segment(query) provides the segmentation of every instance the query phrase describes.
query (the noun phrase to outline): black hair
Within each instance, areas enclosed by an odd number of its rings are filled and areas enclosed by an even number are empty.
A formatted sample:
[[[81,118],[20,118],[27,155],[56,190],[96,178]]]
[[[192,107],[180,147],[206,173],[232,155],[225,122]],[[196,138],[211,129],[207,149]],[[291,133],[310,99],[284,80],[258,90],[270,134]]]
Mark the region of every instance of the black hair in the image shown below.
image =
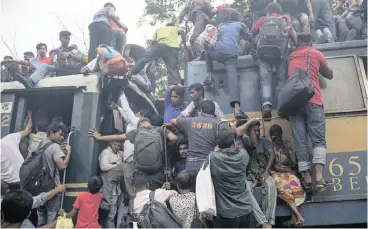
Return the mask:
[[[13,60],[14,58],[11,56],[4,56],[3,59],[6,60],[4,59],[9,59]]]
[[[32,195],[28,192],[27,191],[18,189],[19,190],[14,190],[10,191],[4,195],[4,198],[2,199],[1,206],[1,211],[3,215],[3,220],[10,223],[21,223],[26,219],[27,219],[32,209],[33,201]]]
[[[57,122],[51,122],[49,126],[47,128],[47,136],[51,135],[50,134],[59,132],[61,130],[64,134],[67,133],[67,129],[65,125],[63,123]]]
[[[179,141],[178,145],[180,145],[184,144],[188,145],[188,140],[185,138],[183,138],[183,139]]]
[[[223,123],[221,124],[220,124],[218,133],[217,134],[217,142],[218,146],[220,149],[229,148],[233,145],[234,141],[234,130],[230,127],[228,123]]]
[[[36,50],[38,50],[43,46],[45,46],[46,52],[47,50],[47,45],[44,43],[39,43],[38,45],[37,43]]]
[[[199,106],[199,110],[202,110],[203,113],[211,115],[214,115],[215,111],[215,105],[213,101],[209,100],[204,100],[204,102],[203,100]]]
[[[35,57],[34,53],[30,51],[26,51],[28,52],[24,52],[24,55],[28,56]]]
[[[47,132],[47,130],[49,123],[48,119],[45,117],[41,117],[36,123],[36,125],[35,125],[37,129],[37,131],[43,132]]]
[[[164,121],[162,116],[157,114],[155,114],[151,116],[150,119],[151,125],[154,126],[161,127],[163,125]]]
[[[135,170],[134,174],[133,175],[133,185],[136,190],[141,190],[147,188],[148,182],[147,175],[139,170]]]
[[[302,32],[297,35],[297,40],[298,46],[303,46],[307,45],[308,46],[312,46],[312,37],[310,33],[306,32]]]
[[[241,21],[241,17],[240,13],[236,10],[231,8],[227,8],[230,9],[229,16],[229,21],[236,21],[240,22]]]
[[[173,91],[179,96],[182,98],[184,97],[185,91],[184,87],[179,86],[175,86],[172,90]]]
[[[3,181],[1,181],[1,196],[3,196],[10,190],[9,187],[8,183],[7,183]]]
[[[63,117],[60,116],[56,116],[52,118],[51,121],[52,122],[63,123]]]
[[[49,56],[50,56],[58,50],[55,49],[53,49],[49,51]]]
[[[167,26],[175,26],[175,23],[171,22],[170,22],[165,25]]]
[[[71,36],[71,32],[65,30],[60,32],[59,33],[59,38],[61,38],[65,36]]]
[[[100,176],[94,176],[90,178],[89,177],[88,184],[88,189],[91,194],[95,194],[99,192],[101,189],[103,185],[103,181]]]
[[[176,176],[175,180],[179,188],[185,190],[191,189],[192,185],[192,179],[189,174],[186,170],[183,171],[178,173]]]
[[[282,14],[282,8],[280,4],[276,3],[270,3],[267,8],[269,14],[275,13],[280,14]]]
[[[109,6],[114,8],[116,10],[115,6],[110,2],[104,4],[104,8]]]
[[[190,84],[189,91],[193,89],[197,91],[201,91],[202,93],[203,98],[204,96],[204,86],[202,84],[198,83],[195,83],[191,85]]]
[[[275,124],[271,126],[269,130],[269,135],[272,139],[272,137],[276,137],[278,141],[279,140],[282,140],[282,136],[283,132],[281,126],[280,126],[276,124]]]

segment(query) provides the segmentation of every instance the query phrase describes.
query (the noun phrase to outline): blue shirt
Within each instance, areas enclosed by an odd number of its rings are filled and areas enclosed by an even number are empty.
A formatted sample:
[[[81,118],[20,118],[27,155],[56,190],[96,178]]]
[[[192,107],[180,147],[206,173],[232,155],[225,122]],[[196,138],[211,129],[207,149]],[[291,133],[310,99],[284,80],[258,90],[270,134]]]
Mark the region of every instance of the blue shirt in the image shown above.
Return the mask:
[[[218,26],[218,38],[214,48],[215,51],[225,54],[238,55],[238,48],[239,42],[243,35],[245,39],[252,43],[254,42],[254,39],[247,26],[243,23],[234,21],[229,21],[231,22],[226,22]]]
[[[164,117],[164,123],[170,123],[170,120],[178,117],[184,109],[184,106],[174,107],[171,102],[171,90],[167,90],[165,93],[165,99],[164,104],[165,108]]]

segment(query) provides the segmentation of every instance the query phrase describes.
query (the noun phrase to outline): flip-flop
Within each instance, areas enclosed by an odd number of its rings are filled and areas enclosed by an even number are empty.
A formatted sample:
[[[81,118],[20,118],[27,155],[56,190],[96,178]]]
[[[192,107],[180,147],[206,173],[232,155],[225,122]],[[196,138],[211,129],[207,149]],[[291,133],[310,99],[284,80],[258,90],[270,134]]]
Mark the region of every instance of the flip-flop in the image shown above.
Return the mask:
[[[333,183],[332,182],[328,182],[324,180],[320,181],[316,181],[315,190],[316,192],[320,192],[325,190],[326,188],[334,186],[333,185]]]
[[[305,192],[309,192],[312,191],[312,182],[305,182],[304,179],[301,179],[301,182]]]
[[[295,225],[297,227],[303,227],[304,225],[305,219],[301,219],[303,220],[298,220]]]

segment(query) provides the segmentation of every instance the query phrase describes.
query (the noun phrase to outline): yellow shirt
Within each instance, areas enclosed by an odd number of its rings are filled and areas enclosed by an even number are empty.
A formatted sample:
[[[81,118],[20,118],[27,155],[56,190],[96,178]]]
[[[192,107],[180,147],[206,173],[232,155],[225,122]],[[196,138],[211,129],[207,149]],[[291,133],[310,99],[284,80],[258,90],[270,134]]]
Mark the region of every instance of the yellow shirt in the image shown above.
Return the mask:
[[[180,48],[179,36],[178,31],[179,33],[179,28],[171,26],[166,26],[157,29],[153,37],[153,40],[158,41],[158,43],[166,45],[170,47],[179,48]]]

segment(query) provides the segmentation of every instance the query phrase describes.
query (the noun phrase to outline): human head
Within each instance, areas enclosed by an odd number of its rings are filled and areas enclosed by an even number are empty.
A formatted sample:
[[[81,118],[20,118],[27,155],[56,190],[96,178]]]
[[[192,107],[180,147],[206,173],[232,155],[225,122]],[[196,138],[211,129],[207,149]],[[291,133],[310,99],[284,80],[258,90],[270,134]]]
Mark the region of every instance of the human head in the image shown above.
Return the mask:
[[[204,86],[202,84],[198,83],[193,83],[195,84],[190,85],[189,90],[191,99],[193,100],[191,101],[196,101],[200,99],[203,99],[204,97]]]
[[[33,200],[32,195],[28,192],[27,191],[18,189],[19,190],[14,190],[7,192],[2,200],[1,204],[2,220],[9,223],[21,223],[30,216],[31,210],[32,210]]]
[[[45,117],[41,117],[36,123],[36,131],[39,132],[47,132],[47,130],[49,123],[48,119]]]
[[[150,119],[146,118],[142,118],[138,120],[137,124],[137,128],[139,128],[151,126],[151,122]]]
[[[68,47],[69,43],[70,43],[70,39],[71,33],[68,31],[61,31],[59,34],[59,39],[61,42],[62,47]]]
[[[35,56],[33,52],[29,51],[25,52],[24,53],[24,60],[26,61],[30,61],[30,59],[35,58]]]
[[[53,58],[56,53],[56,51],[57,50],[53,49],[49,51],[49,57]]]
[[[38,55],[38,56],[42,57],[42,58],[46,56],[47,50],[47,45],[44,43],[40,43],[38,44],[37,44],[36,48]]]
[[[110,7],[114,9],[114,12],[116,10],[115,6],[111,3],[109,2],[107,3],[105,3],[104,8]]]
[[[233,145],[234,141],[234,129],[230,127],[228,123],[222,123],[220,124],[219,124],[217,136],[217,144],[220,149],[230,148]]]
[[[180,141],[178,145],[179,153],[181,157],[182,158],[186,158],[188,150],[188,140],[186,139],[184,139]]]
[[[167,23],[166,26],[167,26],[170,27],[168,26],[174,27],[175,25],[175,23],[171,22]]]
[[[61,143],[64,139],[64,135],[66,131],[66,128],[64,124],[56,122],[51,122],[47,129],[47,135],[50,140],[55,142],[57,143]]]
[[[14,58],[10,56],[4,56],[3,60],[13,60]]]
[[[175,86],[171,91],[171,104],[174,106],[182,105],[184,97],[185,91],[184,87],[179,86]]]
[[[207,100],[203,100],[205,101],[202,101],[198,108],[199,108],[199,112],[204,114],[213,115],[214,115],[215,111],[215,105],[213,101]]]
[[[272,142],[278,142],[282,141],[282,134],[283,134],[281,126],[280,126],[276,124],[275,124],[271,126],[269,131],[269,135],[272,140]]]
[[[270,3],[267,8],[268,12],[268,14],[274,14],[272,13],[282,14],[282,8],[280,4],[276,3]]]
[[[258,122],[250,126],[247,132],[247,135],[251,137],[251,138],[254,137],[258,139],[259,139],[260,135],[260,123],[258,120]]]
[[[164,121],[162,116],[158,114],[155,114],[150,117],[150,121],[152,126],[161,127],[163,125]]]
[[[102,185],[103,187],[103,182],[100,176],[94,176],[90,178],[89,179],[87,184],[88,188],[88,189],[90,193],[94,194],[98,193],[101,189]]]
[[[312,37],[310,33],[306,32],[302,32],[297,35],[297,40],[298,46],[312,46]]]
[[[186,190],[190,190],[192,186],[192,180],[190,176],[186,170],[183,171],[177,174],[175,180],[177,184],[178,191],[181,193]]]
[[[252,26],[252,15],[251,13],[247,13],[244,15],[243,22],[243,23],[247,25],[248,28],[251,28]]]
[[[133,186],[135,190],[136,193],[140,191],[144,190],[148,188],[148,182],[149,182],[146,175],[142,172],[138,170],[137,169],[134,173],[133,178]]]
[[[110,147],[113,152],[114,153],[118,153],[122,146],[122,143],[118,141],[110,141]]]

